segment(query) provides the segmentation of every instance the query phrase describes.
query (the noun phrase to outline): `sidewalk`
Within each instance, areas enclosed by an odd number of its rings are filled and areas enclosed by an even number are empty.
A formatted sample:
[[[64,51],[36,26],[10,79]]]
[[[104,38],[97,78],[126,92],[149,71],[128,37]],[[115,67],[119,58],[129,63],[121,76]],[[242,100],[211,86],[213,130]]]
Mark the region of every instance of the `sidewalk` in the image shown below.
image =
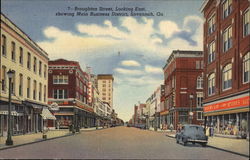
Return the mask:
[[[5,142],[7,138],[8,137],[0,137],[0,150],[11,148],[28,144],[30,144],[44,141],[43,136],[44,135],[40,132],[38,133],[26,134],[24,135],[12,136],[12,139],[14,144],[11,146],[7,146],[6,147]],[[47,140],[55,139],[57,138],[69,136],[73,135],[71,131],[70,133],[68,129],[62,129],[58,130],[54,129],[56,130],[51,130],[46,133],[47,137],[46,141]],[[92,127],[94,128],[83,128],[79,130],[81,131],[92,131],[96,130],[96,127]],[[104,129],[102,127],[98,127],[98,131],[100,129]]]
[[[26,134],[24,135],[12,136],[13,144],[12,146],[7,146],[6,147],[5,142],[7,138],[8,137],[0,137],[0,150],[4,149],[11,148],[27,144],[30,144],[39,142],[44,141],[43,136],[44,135],[40,132],[38,133]],[[72,133],[70,133],[68,129],[63,129],[58,130],[51,130],[46,133],[47,136],[47,140],[54,139],[56,138],[68,136],[72,135]]]
[[[225,151],[242,155],[247,156],[249,156],[249,141],[245,139],[238,139],[229,137],[215,136],[213,137],[209,137],[207,146],[213,148]],[[170,130],[167,130],[163,131],[157,131],[160,132],[165,132],[167,137],[175,138],[176,131],[174,129],[172,133]]]

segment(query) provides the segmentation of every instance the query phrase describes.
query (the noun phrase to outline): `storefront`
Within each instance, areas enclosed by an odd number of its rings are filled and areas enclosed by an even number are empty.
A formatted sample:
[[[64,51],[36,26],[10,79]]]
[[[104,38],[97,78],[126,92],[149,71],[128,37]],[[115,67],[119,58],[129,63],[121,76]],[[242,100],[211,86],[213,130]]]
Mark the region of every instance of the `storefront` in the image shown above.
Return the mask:
[[[214,127],[215,134],[223,134],[227,135],[244,136],[249,135],[249,130],[250,126],[249,125],[249,101],[250,99],[248,93],[224,99],[209,103],[204,104],[204,115],[206,119],[206,126],[210,127]]]
[[[167,116],[169,113],[169,111],[167,110],[160,112],[161,126],[162,129],[165,130],[167,129]]]

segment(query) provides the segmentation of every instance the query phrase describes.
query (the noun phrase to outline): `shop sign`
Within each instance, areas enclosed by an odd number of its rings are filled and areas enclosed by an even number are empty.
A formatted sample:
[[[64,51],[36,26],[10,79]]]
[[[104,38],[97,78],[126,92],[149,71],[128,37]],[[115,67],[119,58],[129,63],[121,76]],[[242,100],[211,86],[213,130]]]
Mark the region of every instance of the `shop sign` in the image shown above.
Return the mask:
[[[249,106],[250,97],[249,96],[245,96],[247,97],[244,97],[232,100],[222,102],[209,105],[205,106],[204,107],[204,112],[208,112],[222,110],[235,108],[240,107]]]

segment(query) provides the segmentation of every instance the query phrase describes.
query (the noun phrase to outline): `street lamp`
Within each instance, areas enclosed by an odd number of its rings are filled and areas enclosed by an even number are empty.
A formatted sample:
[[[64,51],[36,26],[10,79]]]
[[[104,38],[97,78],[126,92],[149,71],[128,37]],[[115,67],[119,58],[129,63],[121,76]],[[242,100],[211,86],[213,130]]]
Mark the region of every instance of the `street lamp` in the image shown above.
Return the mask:
[[[11,81],[15,73],[15,71],[13,70],[9,70],[7,73],[7,74],[9,78],[9,98],[8,113],[8,130],[7,134],[8,134],[7,136],[6,145],[13,145],[13,141],[11,137],[11,96],[12,88]]]
[[[191,92],[189,96],[190,100],[190,110],[189,114],[190,124],[192,123],[193,115],[192,108],[192,104],[193,94]]]

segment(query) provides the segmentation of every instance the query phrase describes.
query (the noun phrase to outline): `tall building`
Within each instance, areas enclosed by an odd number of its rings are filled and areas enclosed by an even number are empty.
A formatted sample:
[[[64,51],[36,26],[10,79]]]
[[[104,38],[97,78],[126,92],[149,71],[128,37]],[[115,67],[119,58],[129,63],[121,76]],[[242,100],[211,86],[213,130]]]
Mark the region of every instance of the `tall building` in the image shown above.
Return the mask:
[[[165,100],[166,116],[167,125],[173,124],[174,128],[176,128],[178,124],[185,124],[189,123],[196,124],[201,124],[203,121],[202,114],[203,84],[203,51],[192,51],[174,50],[167,60],[166,64],[163,68],[164,72],[165,96]]]
[[[48,98],[49,104],[57,104],[59,107],[59,111],[55,113],[58,123],[59,121],[60,128],[67,127],[72,124],[76,125],[80,127],[94,127],[96,118],[95,116],[93,107],[88,104],[88,93],[89,77],[90,77],[87,73],[82,70],[78,62],[74,61],[70,61],[63,59],[56,59],[58,60],[49,61],[49,82],[48,87],[49,91],[48,94]]]
[[[13,132],[12,134],[22,134],[41,131],[43,128],[43,118],[41,115],[43,109],[47,109],[47,100],[48,78],[47,74],[48,66],[48,54],[42,49],[26,34],[11,21],[5,15],[1,13],[1,39],[0,72],[1,72],[0,77],[1,82],[0,89],[0,136],[7,134],[7,122],[9,90],[9,78],[7,74],[8,70],[13,70],[15,72],[11,84],[12,102],[11,109]]]
[[[207,125],[215,127],[215,133],[239,135],[239,133],[249,133],[250,122],[249,121],[249,98],[250,90],[249,92],[250,72],[250,10],[249,6],[250,2],[249,0],[207,0],[203,2],[201,9],[205,19],[204,26],[204,62],[205,66],[204,73],[204,115],[207,120]]]
[[[111,108],[111,112],[113,108],[113,83],[114,79],[112,75],[110,74],[101,74],[97,75],[97,77],[98,88],[100,95],[100,99],[104,102],[108,103]]]

